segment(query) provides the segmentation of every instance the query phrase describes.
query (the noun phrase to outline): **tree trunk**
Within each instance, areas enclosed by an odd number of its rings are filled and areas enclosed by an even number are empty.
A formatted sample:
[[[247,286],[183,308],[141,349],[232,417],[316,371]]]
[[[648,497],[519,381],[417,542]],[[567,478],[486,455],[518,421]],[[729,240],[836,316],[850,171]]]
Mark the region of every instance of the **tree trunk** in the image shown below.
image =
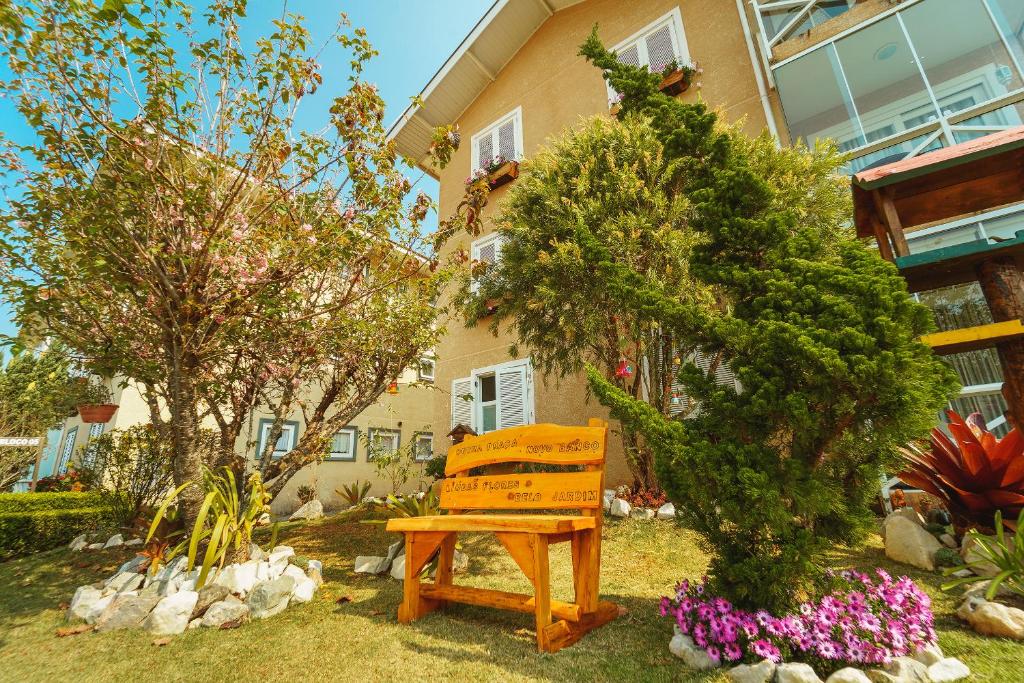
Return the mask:
[[[1006,257],[986,261],[977,266],[976,273],[984,295],[995,322],[1024,318],[1024,279],[1013,258]],[[1015,339],[996,345],[1003,372],[1004,380],[1002,393],[1008,405],[1008,420],[1013,428],[1024,425],[1024,340]],[[991,420],[993,416],[985,418]]]
[[[633,484],[635,490],[655,490],[659,489],[654,471],[653,454],[651,450],[635,432],[622,427],[621,432],[623,447],[627,462],[634,480]]]
[[[170,414],[170,422],[169,426],[173,453],[173,470],[175,485],[180,486],[190,481],[196,485],[184,488],[179,497],[179,507],[187,529],[191,528],[194,524],[204,497],[202,486],[202,457],[195,445],[198,428],[198,410],[196,392],[188,371],[179,360],[175,357],[168,387],[168,410]]]

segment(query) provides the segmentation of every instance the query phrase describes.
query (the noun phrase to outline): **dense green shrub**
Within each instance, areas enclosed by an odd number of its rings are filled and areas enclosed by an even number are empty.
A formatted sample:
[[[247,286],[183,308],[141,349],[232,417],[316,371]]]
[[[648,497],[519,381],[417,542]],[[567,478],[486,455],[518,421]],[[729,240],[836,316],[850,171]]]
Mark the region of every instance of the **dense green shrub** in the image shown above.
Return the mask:
[[[47,550],[67,544],[81,533],[113,530],[116,524],[116,516],[110,507],[89,507],[72,509],[56,509],[16,512],[0,513],[0,561],[35,552]]]
[[[671,420],[611,384],[596,367],[588,371],[592,390],[613,416],[643,435],[654,451],[657,479],[674,503],[681,522],[699,533],[714,555],[710,568],[711,590],[744,609],[783,612],[814,595],[823,576],[822,555],[837,545],[858,542],[873,522],[868,503],[877,492],[879,472],[896,464],[899,446],[927,434],[938,411],[957,390],[955,376],[917,337],[933,328],[931,312],[911,298],[896,268],[854,235],[840,215],[818,211],[818,193],[834,191],[840,159],[832,145],[778,149],[754,145],[738,129],[727,127],[702,103],[687,104],[657,91],[659,77],[618,62],[593,34],[582,50],[623,97],[619,117],[641,116],[655,131],[673,174],[665,186],[674,198],[691,202],[689,225],[698,238],[688,263],[697,285],[713,289],[716,305],[697,306],[602,253],[597,240],[581,239],[582,248],[595,251],[596,272],[621,299],[620,305],[674,334],[684,348],[697,346],[713,361],[710,371],[684,359],[677,380],[701,408],[685,420]],[[737,375],[737,385],[716,383],[714,369],[723,362]],[[790,180],[773,178],[765,164],[788,168]]]
[[[0,514],[55,510],[106,507],[103,495],[97,492],[49,492],[45,493],[14,493],[0,494]]]
[[[436,480],[445,478],[445,471],[447,460],[446,454],[441,454],[433,457],[428,460],[424,468],[424,473]]]

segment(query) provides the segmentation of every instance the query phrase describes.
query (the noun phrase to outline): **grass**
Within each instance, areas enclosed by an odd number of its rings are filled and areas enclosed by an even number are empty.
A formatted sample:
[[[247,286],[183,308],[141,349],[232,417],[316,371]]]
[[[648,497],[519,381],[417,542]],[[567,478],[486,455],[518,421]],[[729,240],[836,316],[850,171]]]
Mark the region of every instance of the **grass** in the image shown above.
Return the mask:
[[[401,598],[401,583],[392,579],[354,575],[352,562],[357,554],[382,554],[393,538],[379,526],[331,518],[283,527],[280,542],[293,546],[298,554],[323,560],[326,583],[312,603],[290,608],[280,615],[228,631],[188,630],[160,647],[144,632],[87,633],[58,639],[54,631],[64,624],[61,604],[69,600],[76,586],[108,577],[131,552],[113,550],[87,554],[57,550],[0,564],[0,681],[193,680],[299,680],[368,681],[412,679],[475,681],[724,681],[721,673],[697,674],[688,671],[666,650],[672,627],[657,615],[657,602],[681,577],[700,578],[707,558],[697,547],[694,535],[667,522],[609,521],[603,545],[602,594],[628,609],[627,614],[553,656],[536,653],[531,616],[463,606],[431,615],[410,626],[398,626],[394,615]],[[868,569],[881,565],[895,574],[907,573],[932,594],[942,649],[968,663],[976,681],[1024,680],[1024,645],[1003,639],[983,638],[964,628],[955,618],[956,599],[939,591],[941,576],[890,563],[883,555],[879,539],[856,551],[837,550],[829,560],[835,566]],[[461,544],[470,557],[470,575],[456,578],[467,584],[527,592],[527,581],[492,537],[468,535]],[[557,596],[571,597],[568,543],[552,547],[552,578]]]

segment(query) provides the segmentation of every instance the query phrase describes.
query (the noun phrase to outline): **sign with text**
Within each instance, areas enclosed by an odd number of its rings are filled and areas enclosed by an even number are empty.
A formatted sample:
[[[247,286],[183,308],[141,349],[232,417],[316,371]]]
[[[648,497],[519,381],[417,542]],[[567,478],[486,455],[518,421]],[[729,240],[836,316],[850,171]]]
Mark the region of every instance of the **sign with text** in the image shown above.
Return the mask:
[[[32,447],[39,446],[42,442],[42,437],[28,437],[21,436],[17,437],[0,437],[0,447]]]

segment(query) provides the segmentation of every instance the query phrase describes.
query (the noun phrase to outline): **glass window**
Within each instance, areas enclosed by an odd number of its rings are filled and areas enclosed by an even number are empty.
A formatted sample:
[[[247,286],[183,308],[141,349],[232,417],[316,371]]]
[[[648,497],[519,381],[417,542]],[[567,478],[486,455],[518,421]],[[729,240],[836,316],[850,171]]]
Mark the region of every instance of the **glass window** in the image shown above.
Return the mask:
[[[298,423],[294,421],[286,421],[282,426],[282,430],[272,453],[272,457],[276,458],[280,458],[294,448],[297,440],[298,428]],[[265,445],[270,436],[274,420],[265,418],[260,420],[259,427],[259,436],[255,458],[261,458],[263,454]]]
[[[433,458],[433,435],[428,433],[416,434],[414,458],[418,462],[424,462]]]
[[[1010,429],[1003,416],[1008,407],[1000,392],[990,392],[981,394],[962,396],[957,397],[950,402],[950,407],[963,417],[968,417],[971,413],[979,412],[991,430],[999,437],[1005,436]]]
[[[1017,0],[989,0],[988,5],[992,12],[1000,31],[1019,62],[1024,64],[1024,4]]]
[[[780,37],[780,41],[799,35],[849,10],[856,0],[819,0],[811,11],[791,28],[785,29],[793,20],[797,13],[803,11],[803,5],[778,9],[772,9],[762,10],[762,17],[769,40],[778,36],[780,32],[786,29],[786,33]]]
[[[420,380],[428,381],[432,382],[434,379],[434,363],[433,359],[427,358],[422,358],[419,363],[418,376]]]
[[[843,84],[844,80],[839,65],[834,46],[830,44],[787,64],[775,71],[775,79],[792,139],[802,138],[812,144],[817,137],[832,137],[846,149],[852,149],[863,145],[865,137],[858,121],[851,96]]]
[[[369,429],[369,439],[370,447],[368,450],[368,460],[373,460],[375,453],[393,453],[399,450],[400,446],[400,432],[397,430],[374,428]]]
[[[1018,211],[1018,212],[983,220],[981,224],[984,230],[985,235],[989,238],[1014,239],[1019,231],[1024,231],[1024,211]]]
[[[357,432],[356,428],[346,427],[335,434],[332,438],[328,459],[333,460],[354,461],[356,458],[356,438]]]
[[[493,431],[497,428],[497,397],[496,376],[493,374],[480,376],[479,383],[481,428],[481,433]]]
[[[75,442],[77,437],[78,428],[77,426],[70,429],[66,435],[64,441],[57,473],[62,474],[66,472],[73,454]]]

